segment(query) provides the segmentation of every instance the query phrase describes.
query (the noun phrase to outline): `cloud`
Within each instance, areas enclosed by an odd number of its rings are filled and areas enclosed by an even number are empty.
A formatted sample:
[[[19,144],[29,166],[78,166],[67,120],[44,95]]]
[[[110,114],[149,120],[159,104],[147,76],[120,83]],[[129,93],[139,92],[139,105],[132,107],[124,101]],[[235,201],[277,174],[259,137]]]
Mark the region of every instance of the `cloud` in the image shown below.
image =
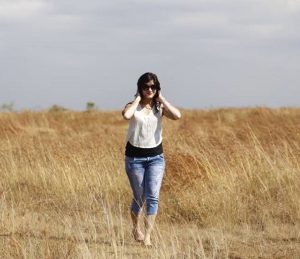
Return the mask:
[[[76,106],[95,97],[103,107],[116,107],[131,95],[130,91],[134,90],[137,74],[147,71],[153,71],[159,75],[164,86],[171,86],[164,88],[165,93],[182,106],[206,105],[210,102],[220,104],[262,101],[262,91],[266,97],[275,87],[277,92],[276,98],[280,98],[280,85],[286,85],[287,79],[291,87],[300,82],[295,75],[299,72],[300,49],[298,29],[300,22],[300,9],[299,1],[287,0],[185,0],[125,0],[107,1],[90,0],[85,2],[77,0],[1,0],[0,5],[0,69],[3,73],[0,79],[0,87],[4,90],[0,102],[14,100],[25,103],[30,94],[30,102],[53,103]],[[222,94],[225,90],[231,93],[231,98],[224,100]],[[26,89],[27,96],[24,100],[19,98]],[[121,92],[120,97],[114,96],[115,91]],[[252,97],[247,99],[246,94]]]
[[[5,0],[0,2],[0,19],[2,20],[4,19],[8,21],[11,21],[12,19],[17,20],[21,20],[25,18],[31,17],[35,15],[39,15],[39,14],[47,9],[49,5],[45,1],[39,0],[30,0],[32,1],[24,0]]]
[[[289,10],[294,11],[298,11],[300,8],[300,2],[297,0],[286,0],[286,3],[289,9]]]

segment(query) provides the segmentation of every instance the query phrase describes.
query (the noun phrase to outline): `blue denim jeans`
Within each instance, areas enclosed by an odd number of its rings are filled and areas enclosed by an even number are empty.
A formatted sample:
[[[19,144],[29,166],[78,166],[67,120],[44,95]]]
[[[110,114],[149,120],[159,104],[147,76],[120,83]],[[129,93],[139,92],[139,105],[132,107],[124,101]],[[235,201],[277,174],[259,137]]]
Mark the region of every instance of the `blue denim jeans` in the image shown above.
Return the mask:
[[[131,209],[136,216],[141,212],[144,204],[146,201],[146,211],[147,215],[153,215],[157,214],[158,206],[159,194],[164,173],[165,165],[164,155],[161,154],[156,156],[150,157],[131,157],[125,156],[125,165],[126,171],[133,193],[133,199],[131,205]]]

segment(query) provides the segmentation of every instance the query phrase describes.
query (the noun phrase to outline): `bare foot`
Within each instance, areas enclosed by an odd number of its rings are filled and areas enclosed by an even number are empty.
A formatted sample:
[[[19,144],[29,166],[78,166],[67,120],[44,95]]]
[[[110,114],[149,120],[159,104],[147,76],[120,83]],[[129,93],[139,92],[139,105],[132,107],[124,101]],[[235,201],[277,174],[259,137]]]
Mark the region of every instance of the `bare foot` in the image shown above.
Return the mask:
[[[144,240],[144,245],[147,247],[151,247],[152,245],[150,238],[150,236],[146,236]]]
[[[144,241],[144,237],[143,233],[139,230],[135,229],[133,229],[132,233],[135,240],[138,242]]]

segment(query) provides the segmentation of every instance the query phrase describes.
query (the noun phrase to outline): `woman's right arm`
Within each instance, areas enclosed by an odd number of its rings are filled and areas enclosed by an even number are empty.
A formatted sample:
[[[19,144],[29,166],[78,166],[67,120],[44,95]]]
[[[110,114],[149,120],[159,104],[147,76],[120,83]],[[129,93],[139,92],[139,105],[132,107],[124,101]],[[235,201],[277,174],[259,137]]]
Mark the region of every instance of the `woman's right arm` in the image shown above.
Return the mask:
[[[138,95],[137,95],[134,101],[130,103],[127,104],[123,110],[122,113],[123,118],[127,120],[130,120],[134,113],[137,108],[138,105],[141,99],[142,98]]]

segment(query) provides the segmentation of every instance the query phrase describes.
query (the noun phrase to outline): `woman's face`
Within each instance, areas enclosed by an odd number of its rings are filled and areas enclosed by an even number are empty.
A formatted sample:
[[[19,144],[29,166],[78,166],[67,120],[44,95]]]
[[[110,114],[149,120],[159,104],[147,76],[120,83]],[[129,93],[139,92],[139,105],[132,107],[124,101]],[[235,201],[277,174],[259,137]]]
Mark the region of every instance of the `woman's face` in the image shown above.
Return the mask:
[[[147,99],[152,99],[156,93],[156,91],[157,91],[153,80],[151,80],[148,82],[142,87],[143,97]]]

